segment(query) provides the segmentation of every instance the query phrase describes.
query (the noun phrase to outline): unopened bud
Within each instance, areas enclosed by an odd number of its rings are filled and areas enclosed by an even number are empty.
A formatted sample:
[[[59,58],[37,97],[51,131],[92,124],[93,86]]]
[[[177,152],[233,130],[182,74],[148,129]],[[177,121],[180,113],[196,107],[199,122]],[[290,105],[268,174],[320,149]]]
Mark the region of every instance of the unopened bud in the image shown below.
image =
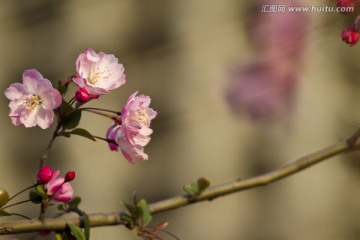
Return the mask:
[[[75,179],[75,172],[74,171],[70,171],[66,173],[65,177],[65,181],[68,182],[69,182]]]
[[[91,99],[89,94],[87,90],[83,88],[80,88],[76,91],[75,96],[76,100],[80,103],[85,103],[89,101]]]
[[[360,35],[358,30],[353,27],[347,27],[349,28],[345,28],[342,33],[342,39],[343,41],[351,46],[352,46],[357,43],[359,39],[359,35]]]
[[[9,195],[8,193],[5,189],[1,188],[0,189],[0,207],[4,206],[9,200]]]
[[[38,183],[42,185],[42,184],[46,184],[47,183],[51,180],[53,173],[52,169],[51,168],[47,166],[43,166],[39,171],[37,175]]]

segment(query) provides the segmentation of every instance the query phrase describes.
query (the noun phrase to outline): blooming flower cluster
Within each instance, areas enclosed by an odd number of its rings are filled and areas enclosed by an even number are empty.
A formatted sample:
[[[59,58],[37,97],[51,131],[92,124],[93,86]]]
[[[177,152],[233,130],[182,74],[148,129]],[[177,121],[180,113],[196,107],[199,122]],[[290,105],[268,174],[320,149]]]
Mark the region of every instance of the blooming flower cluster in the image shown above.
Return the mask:
[[[143,147],[149,143],[151,135],[153,131],[150,127],[151,120],[155,118],[158,113],[149,107],[151,101],[150,97],[143,95],[137,96],[137,91],[130,96],[121,112],[121,126],[116,121],[108,130],[106,136],[110,141],[109,146],[110,150],[115,151],[120,150],[128,161],[133,164],[136,159],[141,161],[149,159],[148,157],[143,151]]]
[[[37,176],[38,178],[38,183],[42,185],[44,185],[44,189],[46,193],[50,199],[59,202],[67,202],[71,200],[73,195],[73,190],[71,185],[69,182],[73,180],[75,177],[75,172],[69,172],[64,176],[66,177],[58,177],[58,176],[60,172],[59,170],[54,171],[53,172],[51,168],[47,166],[43,166],[38,172]]]
[[[101,109],[94,110],[93,112],[109,118],[116,121],[108,130],[106,135],[106,139],[94,136],[83,129],[76,131],[66,132],[65,130],[74,128],[78,125],[81,115],[74,113],[89,109],[80,107],[84,104],[105,94],[125,84],[126,80],[123,66],[114,55],[101,52],[97,53],[92,49],[87,49],[79,55],[76,61],[76,73],[70,78],[62,82],[56,90],[49,80],[45,79],[38,71],[33,69],[24,71],[23,78],[23,83],[16,83],[12,84],[4,92],[5,96],[10,100],[10,111],[9,115],[14,125],[18,126],[23,124],[26,127],[30,127],[39,126],[44,129],[49,128],[53,122],[56,114],[58,122],[58,129],[62,133],[56,132],[56,134],[65,135],[78,134],[93,139],[97,138],[105,140],[109,143],[110,150],[118,152],[119,148],[127,160],[132,163],[136,160],[147,160],[148,156],[144,152],[144,147],[150,142],[150,136],[153,132],[150,126],[151,120],[154,119],[157,113],[150,106],[150,97],[143,95],[137,96],[137,91],[130,96],[121,112],[113,116],[103,113],[112,111]],[[72,81],[78,88],[72,99],[67,102],[63,98],[67,92],[67,87]],[[43,176],[49,176],[49,169],[43,169],[44,173]],[[38,179],[40,184],[43,180]]]

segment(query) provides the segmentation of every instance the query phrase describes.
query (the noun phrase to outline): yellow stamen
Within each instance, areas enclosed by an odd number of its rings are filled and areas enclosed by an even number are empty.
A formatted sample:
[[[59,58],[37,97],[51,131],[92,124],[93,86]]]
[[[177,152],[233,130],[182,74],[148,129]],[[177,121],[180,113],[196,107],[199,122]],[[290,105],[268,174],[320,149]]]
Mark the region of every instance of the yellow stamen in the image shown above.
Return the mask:
[[[34,95],[30,98],[26,98],[24,102],[22,103],[26,104],[26,108],[27,110],[31,110],[38,106],[42,104],[42,101],[40,97],[36,95]]]

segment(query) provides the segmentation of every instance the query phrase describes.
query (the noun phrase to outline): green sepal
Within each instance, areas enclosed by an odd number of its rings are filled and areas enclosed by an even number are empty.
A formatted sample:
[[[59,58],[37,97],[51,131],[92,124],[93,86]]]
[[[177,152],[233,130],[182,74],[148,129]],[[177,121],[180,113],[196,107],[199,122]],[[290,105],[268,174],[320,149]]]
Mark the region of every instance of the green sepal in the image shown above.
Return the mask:
[[[43,200],[46,200],[48,197],[44,189],[43,190],[43,186],[39,185],[35,187],[36,192],[41,196]]]
[[[77,128],[68,133],[70,134],[77,135],[87,138],[91,140],[96,141],[96,140],[91,133],[86,130],[82,128]]]
[[[73,236],[74,236],[76,240],[87,240],[85,234],[82,230],[82,229],[77,226],[73,224],[67,224],[67,225],[70,229]]]
[[[143,221],[143,225],[145,226],[149,224],[150,223],[152,219],[152,215],[149,208],[147,201],[145,199],[141,199],[138,203],[137,205],[141,210],[142,215],[141,217]]]
[[[4,210],[0,209],[0,217],[10,216],[12,215]]]

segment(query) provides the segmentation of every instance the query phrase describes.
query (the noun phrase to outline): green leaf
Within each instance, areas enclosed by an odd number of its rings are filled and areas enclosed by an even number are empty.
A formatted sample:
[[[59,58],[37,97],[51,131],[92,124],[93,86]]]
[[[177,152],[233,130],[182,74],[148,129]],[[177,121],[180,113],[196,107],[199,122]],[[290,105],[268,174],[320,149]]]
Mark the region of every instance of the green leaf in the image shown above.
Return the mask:
[[[64,116],[74,110],[74,109],[71,105],[70,106],[68,102],[64,101],[62,101],[62,102],[59,109],[60,116]]]
[[[141,199],[137,205],[137,206],[141,208],[142,212],[142,218],[144,227],[145,226],[149,224],[151,222],[152,218],[152,217],[148,204],[145,199]]]
[[[207,188],[210,186],[210,181],[207,179],[203,177],[202,177],[198,179],[196,183],[191,183],[184,186],[183,189],[184,191],[192,196],[196,196],[200,194],[202,192]]]
[[[12,215],[4,210],[1,210],[0,208],[0,217],[6,216],[10,216]]]
[[[193,196],[197,195],[199,191],[198,184],[196,183],[192,183],[185,185],[183,188],[184,191],[192,196]]]
[[[68,113],[65,117],[64,115],[63,126],[66,129],[72,129],[76,127],[77,127],[80,122],[81,116],[81,111],[77,110],[78,111],[74,111],[69,114]]]
[[[75,197],[70,201],[68,203],[69,207],[70,206],[78,207],[81,202],[81,198],[77,196]]]
[[[29,192],[29,199],[30,199],[32,203],[39,204],[42,202],[43,198],[43,197],[37,190],[33,189]]]
[[[84,231],[86,239],[87,240],[91,239],[90,238],[90,221],[89,217],[85,212],[84,215]]]
[[[73,130],[69,133],[72,134],[77,135],[87,138],[91,140],[96,141],[96,140],[91,133],[86,130],[82,128],[77,128]]]
[[[80,228],[77,226],[73,224],[67,224],[76,240],[86,240],[86,237],[84,233],[81,228]]]

